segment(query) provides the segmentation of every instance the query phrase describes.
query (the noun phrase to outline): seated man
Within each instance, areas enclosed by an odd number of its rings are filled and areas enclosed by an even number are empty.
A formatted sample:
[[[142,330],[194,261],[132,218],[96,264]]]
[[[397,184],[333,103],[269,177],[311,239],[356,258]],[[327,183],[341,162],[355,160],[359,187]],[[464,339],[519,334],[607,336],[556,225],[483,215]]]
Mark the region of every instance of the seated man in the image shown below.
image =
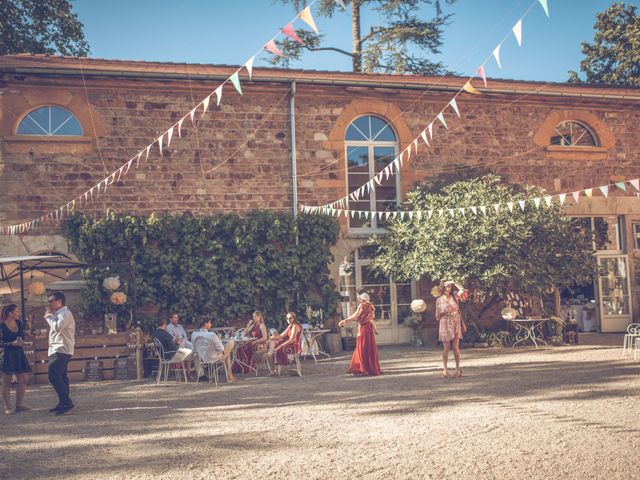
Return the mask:
[[[192,332],[192,343],[197,349],[197,353],[200,361],[206,363],[223,362],[228,383],[235,381],[235,378],[232,373],[230,361],[230,354],[234,347],[234,341],[229,340],[225,347],[214,331],[210,331],[213,325],[211,319],[205,318],[199,322],[199,330]]]
[[[175,340],[180,339],[180,344],[184,347],[192,349],[193,348],[191,342],[189,342],[188,336],[182,324],[179,323],[179,317],[178,313],[173,313],[170,317],[170,323],[167,325],[166,332],[170,334]]]
[[[183,361],[190,360],[193,353],[192,349],[181,346],[182,340],[180,339],[175,340],[166,330],[167,328],[167,324],[166,319],[161,319],[158,324],[158,328],[154,333],[154,339],[158,339],[163,348],[164,361]]]

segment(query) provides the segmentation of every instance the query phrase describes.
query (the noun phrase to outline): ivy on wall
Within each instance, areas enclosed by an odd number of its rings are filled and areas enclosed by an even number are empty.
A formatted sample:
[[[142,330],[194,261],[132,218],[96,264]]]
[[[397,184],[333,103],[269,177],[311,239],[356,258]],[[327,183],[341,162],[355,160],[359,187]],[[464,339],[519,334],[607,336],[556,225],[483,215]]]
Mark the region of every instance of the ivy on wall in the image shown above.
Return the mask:
[[[188,214],[141,217],[110,213],[102,218],[92,219],[82,214],[73,214],[63,228],[71,252],[92,266],[84,271],[87,287],[84,297],[85,314],[98,317],[108,312],[117,313],[120,319],[128,319],[132,308],[152,305],[158,307],[162,316],[176,310],[186,322],[195,321],[202,315],[211,315],[217,325],[236,318],[249,319],[253,309],[262,309],[270,325],[282,324],[285,312],[290,309],[301,315],[307,305],[335,313],[339,296],[329,275],[328,264],[334,260],[329,248],[336,243],[339,227],[335,220],[326,216],[300,215],[295,220],[291,214],[260,211],[241,217],[232,213],[197,218]],[[110,300],[110,293],[101,285],[105,277],[119,275],[128,299],[125,305],[113,305]]]

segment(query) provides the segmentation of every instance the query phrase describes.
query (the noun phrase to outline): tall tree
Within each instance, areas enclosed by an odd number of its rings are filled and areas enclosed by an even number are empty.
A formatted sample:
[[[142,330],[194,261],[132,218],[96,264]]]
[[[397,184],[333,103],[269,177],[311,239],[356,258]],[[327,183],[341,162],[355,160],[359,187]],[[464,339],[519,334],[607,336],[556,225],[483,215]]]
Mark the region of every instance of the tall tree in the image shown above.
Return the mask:
[[[83,26],[73,11],[69,0],[0,0],[0,55],[16,53],[55,54],[85,56],[89,53],[89,46],[84,37]]]
[[[333,46],[322,46],[323,36],[303,30],[296,31],[304,44],[288,39],[278,42],[287,59],[274,58],[272,63],[289,66],[291,60],[299,60],[305,50],[311,51],[330,50],[351,57],[353,72],[416,73],[430,75],[439,75],[447,72],[442,62],[432,62],[425,54],[439,54],[442,43],[442,30],[452,16],[443,12],[441,3],[452,4],[455,0],[319,0],[317,10],[319,16],[330,17],[343,10],[340,4],[344,4],[351,15],[352,33],[352,44],[351,51]],[[366,9],[377,13],[383,20],[382,25],[372,25],[368,33],[363,33],[363,15]],[[432,6],[435,11],[435,17],[424,21],[418,17],[419,9],[425,6]],[[292,4],[297,11],[304,5],[303,0],[279,0],[283,3]]]
[[[595,31],[593,44],[582,42],[582,52],[585,56],[580,65],[580,70],[586,75],[586,83],[595,83],[622,84],[640,86],[640,17],[636,13],[636,7],[622,2],[612,4],[608,9],[597,15],[597,20],[594,27]],[[576,71],[569,71],[569,82],[578,84],[582,81]]]
[[[556,201],[548,207],[541,198],[545,193],[538,188],[505,183],[499,176],[490,174],[477,178],[431,183],[427,182],[407,194],[406,208],[418,210],[435,210],[434,214],[392,222],[387,235],[378,239],[379,249],[373,266],[386,274],[404,280],[426,277],[433,280],[450,279],[462,282],[469,288],[491,293],[478,312],[479,317],[493,304],[510,291],[539,296],[550,287],[561,289],[591,282],[597,271],[590,232],[583,231],[574,220],[565,215]],[[493,210],[495,204],[503,204],[497,213]],[[537,209],[532,199],[537,197],[540,204]],[[506,202],[512,202],[513,212],[506,206]],[[521,200],[526,201],[524,211],[519,204]],[[486,206],[485,214],[478,205]]]

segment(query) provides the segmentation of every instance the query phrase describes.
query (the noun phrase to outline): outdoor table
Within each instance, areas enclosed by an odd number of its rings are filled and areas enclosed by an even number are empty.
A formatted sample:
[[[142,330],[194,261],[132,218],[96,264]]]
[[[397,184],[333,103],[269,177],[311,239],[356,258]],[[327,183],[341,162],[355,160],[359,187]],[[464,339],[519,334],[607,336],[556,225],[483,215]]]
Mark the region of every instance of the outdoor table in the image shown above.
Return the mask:
[[[303,333],[302,333],[305,344],[303,347],[302,355],[306,356],[310,354],[314,358],[314,362],[317,363],[316,350],[318,355],[324,355],[328,358],[331,358],[330,355],[323,350],[318,341],[320,336],[331,331],[330,329],[303,329]]]
[[[538,341],[544,343],[547,347],[547,342],[542,338],[542,332],[541,330],[544,323],[549,318],[523,318],[519,319],[511,319],[511,320],[517,329],[516,336],[516,342],[511,346],[514,347],[518,344],[530,339],[533,341],[536,349],[538,348]],[[540,338],[536,337],[536,329],[540,334]]]
[[[228,336],[234,335],[236,331],[240,329],[239,327],[213,327],[211,330],[213,331],[220,337],[224,334]]]
[[[230,361],[232,366],[236,361],[241,365],[254,372],[258,374],[257,368],[250,365],[236,358],[236,351],[240,346],[259,339],[256,337],[227,337],[223,339],[221,339],[224,345],[230,341],[230,340],[234,341],[234,346],[230,354]]]

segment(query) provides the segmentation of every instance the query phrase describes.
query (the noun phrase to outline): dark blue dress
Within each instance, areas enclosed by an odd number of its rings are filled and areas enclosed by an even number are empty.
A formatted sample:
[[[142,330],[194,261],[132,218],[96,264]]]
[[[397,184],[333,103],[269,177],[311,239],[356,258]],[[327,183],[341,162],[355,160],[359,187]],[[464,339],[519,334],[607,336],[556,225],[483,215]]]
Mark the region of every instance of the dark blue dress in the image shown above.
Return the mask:
[[[31,367],[25,355],[22,347],[9,345],[19,337],[24,338],[24,329],[21,321],[16,321],[18,328],[17,332],[10,330],[4,322],[0,324],[0,332],[2,335],[2,345],[4,349],[2,368],[2,372],[6,374],[11,374],[28,373],[32,371]]]

